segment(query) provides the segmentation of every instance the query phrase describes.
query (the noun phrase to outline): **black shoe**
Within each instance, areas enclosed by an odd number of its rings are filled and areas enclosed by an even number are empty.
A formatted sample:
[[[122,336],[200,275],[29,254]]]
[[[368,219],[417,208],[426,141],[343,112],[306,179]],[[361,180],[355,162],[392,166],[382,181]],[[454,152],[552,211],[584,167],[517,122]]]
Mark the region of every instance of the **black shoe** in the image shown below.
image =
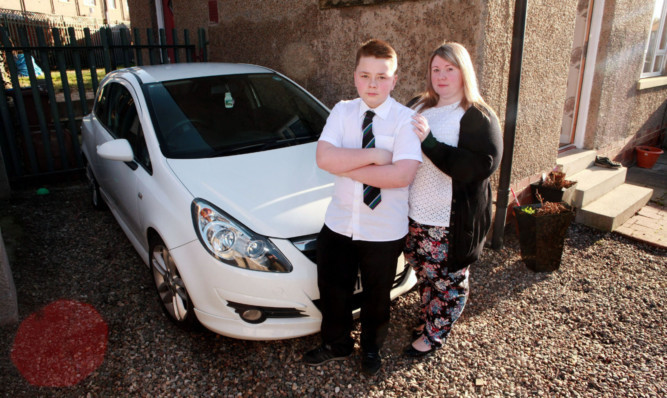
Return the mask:
[[[378,372],[381,367],[382,363],[382,358],[378,352],[364,352],[362,355],[362,364],[361,362],[362,369],[362,373],[368,376],[373,376]]]
[[[596,156],[596,158],[594,164],[596,166],[608,168],[613,168],[613,169],[622,167],[621,166],[621,164],[617,162],[611,161],[608,157]]]
[[[302,361],[306,364],[310,366],[318,366],[334,360],[341,360],[345,359],[350,356],[350,354],[344,355],[338,355],[333,352],[327,345],[322,345],[305,353],[302,358]]]
[[[404,350],[404,355],[410,358],[420,358],[428,355],[432,353],[438,349],[434,346],[431,346],[429,350],[425,351],[420,351],[416,349],[411,345],[413,344],[409,344]]]

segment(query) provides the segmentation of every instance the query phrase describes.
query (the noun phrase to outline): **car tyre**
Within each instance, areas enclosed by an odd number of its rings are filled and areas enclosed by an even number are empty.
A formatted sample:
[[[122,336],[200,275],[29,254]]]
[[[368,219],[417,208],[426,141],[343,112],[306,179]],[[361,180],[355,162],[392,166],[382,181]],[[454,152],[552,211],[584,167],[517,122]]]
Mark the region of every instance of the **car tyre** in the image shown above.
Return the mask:
[[[100,194],[100,189],[96,179],[90,166],[90,164],[86,164],[86,174],[91,192],[91,203],[94,209],[99,210],[104,210],[106,207],[106,205]]]
[[[174,259],[171,255],[169,250],[163,242],[158,238],[151,240],[149,252],[150,258],[150,265],[161,306],[170,319],[180,327],[186,330],[195,330],[200,328],[194,312],[194,307],[184,282],[181,277]]]

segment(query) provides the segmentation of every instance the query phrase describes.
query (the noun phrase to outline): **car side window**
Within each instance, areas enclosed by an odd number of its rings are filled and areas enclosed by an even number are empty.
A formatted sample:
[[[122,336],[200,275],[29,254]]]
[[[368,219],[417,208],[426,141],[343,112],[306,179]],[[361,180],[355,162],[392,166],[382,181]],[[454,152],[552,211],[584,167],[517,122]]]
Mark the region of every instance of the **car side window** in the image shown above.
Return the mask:
[[[106,124],[108,115],[108,101],[109,85],[105,85],[99,92],[96,103],[95,108],[95,114],[100,121]]]
[[[101,117],[99,118],[107,128],[113,137],[127,139],[133,150],[135,161],[140,164],[150,172],[152,171],[150,159],[134,99],[129,91],[123,85],[116,83],[110,83],[104,90],[109,92],[106,96],[108,106],[107,109],[106,119]]]
[[[135,161],[143,166],[151,173],[152,169],[149,155],[142,128],[134,105],[127,116],[130,121],[127,127],[127,131],[124,132],[125,136],[122,138],[126,138],[130,144],[133,150]]]

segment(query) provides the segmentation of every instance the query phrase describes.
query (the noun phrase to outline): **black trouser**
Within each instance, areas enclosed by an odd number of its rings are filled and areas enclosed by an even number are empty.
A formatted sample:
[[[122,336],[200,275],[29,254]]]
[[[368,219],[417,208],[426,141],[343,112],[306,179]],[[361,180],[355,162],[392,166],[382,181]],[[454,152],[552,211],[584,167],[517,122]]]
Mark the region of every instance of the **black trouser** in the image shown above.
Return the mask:
[[[353,322],[353,305],[352,298],[357,276],[360,270],[363,289],[360,319],[362,331],[361,336],[361,347],[364,352],[378,352],[387,336],[390,317],[390,293],[396,273],[397,260],[405,244],[405,238],[386,242],[374,242],[353,240],[337,233],[324,226],[318,237],[317,252],[318,285],[320,293],[322,320],[321,333],[324,344],[328,344],[336,355],[347,355],[352,352],[354,343],[351,337]]]

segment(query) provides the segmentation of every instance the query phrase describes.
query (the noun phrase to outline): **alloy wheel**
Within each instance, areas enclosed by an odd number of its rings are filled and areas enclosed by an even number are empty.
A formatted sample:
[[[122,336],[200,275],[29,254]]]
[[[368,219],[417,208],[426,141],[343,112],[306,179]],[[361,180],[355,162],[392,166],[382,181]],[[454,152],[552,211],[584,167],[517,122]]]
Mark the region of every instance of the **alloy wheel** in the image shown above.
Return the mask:
[[[161,242],[152,246],[151,253],[151,266],[156,287],[163,307],[173,320],[180,324],[191,324],[194,317],[192,304],[185,285],[179,273],[174,260],[166,246]]]

